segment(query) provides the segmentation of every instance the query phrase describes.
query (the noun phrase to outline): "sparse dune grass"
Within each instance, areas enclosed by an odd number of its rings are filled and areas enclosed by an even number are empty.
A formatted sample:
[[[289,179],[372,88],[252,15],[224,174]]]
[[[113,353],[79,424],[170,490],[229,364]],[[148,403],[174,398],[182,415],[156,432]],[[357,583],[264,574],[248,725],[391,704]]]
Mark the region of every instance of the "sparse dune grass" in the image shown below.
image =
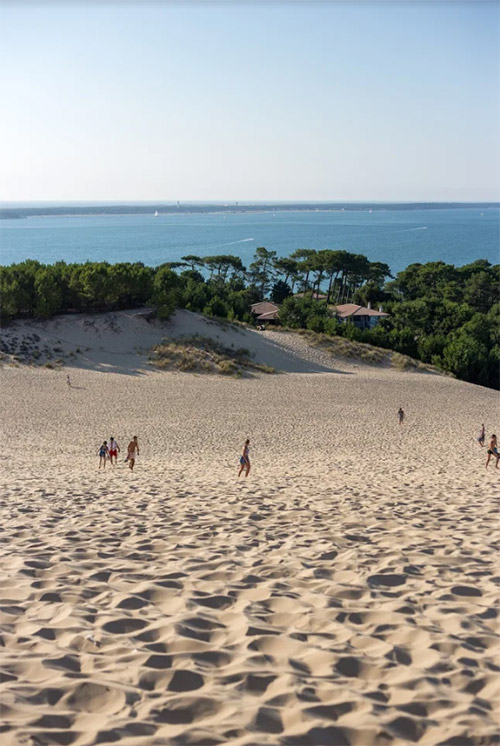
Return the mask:
[[[251,360],[251,352],[245,348],[228,348],[212,339],[197,335],[189,337],[179,338],[174,341],[165,340],[162,344],[154,346],[150,355],[150,362],[159,369],[212,374],[239,377],[243,375],[251,375],[252,370],[270,374],[276,372],[274,368],[256,363]]]
[[[342,357],[360,360],[365,363],[379,365],[388,365],[402,371],[416,370],[454,377],[453,375],[442,370],[437,367],[414,359],[409,356],[396,352],[364,343],[349,340],[343,337],[333,336],[302,329],[297,333],[305,338],[310,345],[327,351],[334,357]]]
[[[402,371],[407,370],[411,367],[417,367],[416,366],[416,361],[412,361],[415,365],[411,366],[411,360],[408,356],[398,353],[394,352],[392,356],[391,361],[392,366]]]
[[[219,367],[218,372],[222,375],[238,375],[239,371],[237,364],[232,360],[224,360],[219,363]]]
[[[451,372],[447,372],[435,366],[414,359],[410,357],[396,352],[392,352],[391,357],[391,366],[403,371],[410,370],[419,370],[447,376],[454,378],[455,377]]]
[[[391,351],[363,343],[351,341],[343,337],[332,336],[307,330],[299,330],[299,334],[307,339],[308,342],[311,346],[320,348],[330,353],[334,357],[339,356],[349,358],[356,358],[368,363],[381,364],[390,362]]]

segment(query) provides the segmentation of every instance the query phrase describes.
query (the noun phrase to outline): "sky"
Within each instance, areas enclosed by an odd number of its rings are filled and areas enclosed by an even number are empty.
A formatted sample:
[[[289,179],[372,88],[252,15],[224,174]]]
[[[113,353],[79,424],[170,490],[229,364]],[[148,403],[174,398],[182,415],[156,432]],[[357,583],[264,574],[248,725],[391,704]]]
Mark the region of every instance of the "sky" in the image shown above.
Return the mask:
[[[0,201],[215,201],[332,201],[336,200],[401,201],[498,201],[500,197],[500,6],[497,2],[438,0],[339,2],[182,2],[47,3],[0,0]]]

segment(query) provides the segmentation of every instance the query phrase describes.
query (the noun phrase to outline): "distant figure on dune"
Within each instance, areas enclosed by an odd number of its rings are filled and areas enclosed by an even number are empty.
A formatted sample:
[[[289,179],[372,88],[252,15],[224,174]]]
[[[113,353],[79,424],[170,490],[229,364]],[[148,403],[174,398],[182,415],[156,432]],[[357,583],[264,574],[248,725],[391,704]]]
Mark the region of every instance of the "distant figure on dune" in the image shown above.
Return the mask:
[[[487,469],[491,456],[493,456],[496,458],[496,468],[499,468],[500,453],[498,452],[497,439],[496,434],[492,434],[490,440],[487,455],[486,467]]]
[[[68,373],[66,379],[68,387],[71,387],[71,382],[69,374]]]
[[[114,465],[117,463],[117,455],[120,451],[120,449],[118,445],[113,436],[110,437],[109,446],[109,455],[111,464]],[[113,464],[113,457],[115,460],[115,464]]]
[[[405,415],[404,410],[400,407],[398,411],[398,417],[399,425],[402,425],[404,421],[405,417]]]
[[[128,460],[129,467],[132,472],[135,464],[136,455],[139,455],[139,451],[138,440],[137,436],[133,436],[133,438],[128,445],[126,462]]]
[[[481,447],[485,446],[484,445],[485,439],[485,426],[486,425],[482,424],[480,433],[478,438],[477,439]]]
[[[106,461],[109,451],[106,440],[104,441],[102,445],[100,447],[98,452],[99,458],[99,469],[101,468],[101,464],[104,469],[105,469]]]
[[[251,466],[249,456],[250,439],[246,439],[243,450],[242,455],[240,458],[240,469],[238,474],[238,478],[244,470],[246,471],[245,476],[247,478],[250,471]]]

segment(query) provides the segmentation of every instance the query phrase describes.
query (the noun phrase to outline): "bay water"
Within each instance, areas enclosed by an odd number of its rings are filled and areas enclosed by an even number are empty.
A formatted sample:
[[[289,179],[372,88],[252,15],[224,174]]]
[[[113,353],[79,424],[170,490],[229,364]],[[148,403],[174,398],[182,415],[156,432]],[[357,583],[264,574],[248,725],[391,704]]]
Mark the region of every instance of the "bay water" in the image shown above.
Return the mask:
[[[460,266],[482,258],[497,264],[500,260],[500,208],[480,206],[468,208],[375,210],[242,212],[183,214],[100,215],[35,217],[0,220],[0,264],[9,265],[29,258],[50,264],[62,259],[67,262],[106,261],[111,263],[140,261],[149,266],[180,260],[182,256],[192,253],[201,257],[217,254],[237,255],[248,268],[256,248],[261,245],[283,257],[300,248],[345,250],[366,255],[370,261],[386,262],[394,274],[415,262],[442,261]]]

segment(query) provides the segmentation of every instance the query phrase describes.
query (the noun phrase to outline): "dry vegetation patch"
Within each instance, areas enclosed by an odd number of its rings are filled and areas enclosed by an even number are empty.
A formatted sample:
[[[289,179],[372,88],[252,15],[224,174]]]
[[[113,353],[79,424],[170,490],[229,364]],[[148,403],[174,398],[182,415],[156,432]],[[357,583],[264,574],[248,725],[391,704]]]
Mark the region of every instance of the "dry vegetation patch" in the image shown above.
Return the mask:
[[[433,365],[416,360],[408,356],[395,352],[391,352],[391,365],[396,368],[403,371],[408,370],[420,370],[430,372],[455,378],[454,374],[443,370]]]
[[[159,369],[173,370],[240,377],[244,374],[248,376],[255,372],[270,373],[276,373],[275,369],[269,366],[252,362],[250,350],[243,348],[229,348],[214,340],[200,335],[184,337],[173,340],[165,340],[160,344],[153,347],[150,356],[150,362]]]
[[[388,350],[363,343],[351,341],[343,337],[335,336],[330,336],[322,333],[318,333],[308,330],[299,330],[299,334],[305,338],[310,346],[316,347],[325,350],[334,357],[339,357],[355,358],[367,363],[380,364],[390,364],[393,353]]]
[[[307,330],[299,330],[299,334],[307,339],[308,345],[325,350],[334,357],[354,358],[368,364],[389,365],[402,371],[411,370],[427,371],[441,375],[452,375],[432,365],[421,362],[410,357],[393,351],[359,342],[351,341],[343,337],[332,336]]]

